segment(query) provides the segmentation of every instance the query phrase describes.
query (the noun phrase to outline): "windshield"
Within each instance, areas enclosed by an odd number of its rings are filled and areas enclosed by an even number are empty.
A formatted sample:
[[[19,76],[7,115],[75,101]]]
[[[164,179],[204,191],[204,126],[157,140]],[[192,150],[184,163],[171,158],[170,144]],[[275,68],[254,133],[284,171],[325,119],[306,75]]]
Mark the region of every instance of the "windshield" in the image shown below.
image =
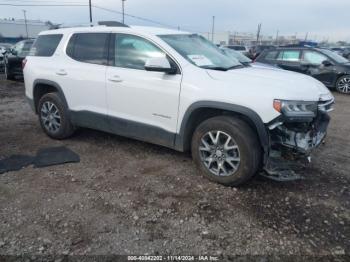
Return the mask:
[[[223,53],[219,48],[203,37],[196,34],[181,34],[177,35],[160,35],[159,37],[173,48],[182,56],[188,61],[193,64],[199,67],[208,69],[221,70],[227,70],[243,66],[236,60],[232,59]]]
[[[239,52],[233,50],[228,48],[222,48],[222,51],[229,57],[237,60],[241,63],[250,63],[253,61],[247,57]]]
[[[350,61],[345,58],[332,51],[324,49],[319,51],[323,52],[322,53],[328,56],[332,59],[338,63],[342,64],[346,63],[350,63],[348,62]]]

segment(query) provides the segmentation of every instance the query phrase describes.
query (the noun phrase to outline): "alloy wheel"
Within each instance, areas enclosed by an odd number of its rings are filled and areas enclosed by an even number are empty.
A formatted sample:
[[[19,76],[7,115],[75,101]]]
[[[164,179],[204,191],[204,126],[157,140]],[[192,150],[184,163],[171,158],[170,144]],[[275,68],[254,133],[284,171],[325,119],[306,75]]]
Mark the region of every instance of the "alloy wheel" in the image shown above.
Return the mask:
[[[56,133],[60,130],[61,124],[61,117],[58,109],[55,104],[49,101],[47,101],[42,104],[40,117],[41,115],[41,120],[46,130],[51,133]]]
[[[337,88],[339,92],[349,94],[350,92],[350,77],[344,77],[340,79],[338,83]]]
[[[209,131],[201,138],[201,142],[199,148],[201,160],[204,164],[207,169],[213,174],[217,176],[230,176],[236,173],[239,167],[241,159],[240,158],[240,152],[237,144],[233,138],[228,134],[222,131]]]

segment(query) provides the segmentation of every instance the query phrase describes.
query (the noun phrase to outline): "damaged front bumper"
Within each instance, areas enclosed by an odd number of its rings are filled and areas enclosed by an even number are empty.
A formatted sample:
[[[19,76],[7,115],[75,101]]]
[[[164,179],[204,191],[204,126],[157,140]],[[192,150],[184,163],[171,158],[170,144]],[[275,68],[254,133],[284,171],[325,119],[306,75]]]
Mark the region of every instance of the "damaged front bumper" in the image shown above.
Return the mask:
[[[275,177],[279,176],[284,178],[274,180],[295,180],[288,178],[288,172],[293,169],[288,167],[290,162],[295,167],[295,161],[303,158],[310,160],[310,153],[323,142],[326,136],[328,127],[330,120],[328,113],[333,110],[334,99],[325,101],[320,101],[316,110],[313,115],[302,115],[299,117],[290,117],[283,114],[268,124],[268,131],[270,144],[268,157],[264,168],[268,175]]]
[[[320,145],[326,135],[330,119],[328,113],[333,110],[334,99],[323,101],[318,102],[317,110],[310,115],[305,114],[298,116],[294,115],[293,117],[283,114],[273,121],[268,124],[270,142],[270,150],[287,151],[294,153],[294,154],[309,155],[313,149]]]
[[[279,122],[280,124],[273,129],[269,131],[271,144],[271,149],[276,150],[289,151],[295,154],[309,155],[313,149],[320,145],[326,135],[328,126],[330,119],[327,113],[319,112],[316,118],[311,122]]]

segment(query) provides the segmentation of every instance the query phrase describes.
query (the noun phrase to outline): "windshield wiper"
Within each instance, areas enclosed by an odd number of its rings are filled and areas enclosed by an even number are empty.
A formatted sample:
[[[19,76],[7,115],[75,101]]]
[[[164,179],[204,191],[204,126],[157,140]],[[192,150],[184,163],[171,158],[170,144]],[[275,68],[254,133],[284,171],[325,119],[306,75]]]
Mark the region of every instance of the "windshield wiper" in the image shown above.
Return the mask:
[[[214,66],[215,67],[208,66],[204,66],[201,68],[208,69],[222,71],[226,71],[238,68],[242,68],[245,66],[241,65],[235,65],[230,67],[226,67]]]
[[[244,68],[245,66],[241,64],[242,65],[238,65],[232,66],[228,68],[225,69],[230,70],[240,68]]]
[[[212,67],[210,66],[204,66],[201,68],[214,70],[223,71],[227,71],[228,69],[229,68],[217,66]]]

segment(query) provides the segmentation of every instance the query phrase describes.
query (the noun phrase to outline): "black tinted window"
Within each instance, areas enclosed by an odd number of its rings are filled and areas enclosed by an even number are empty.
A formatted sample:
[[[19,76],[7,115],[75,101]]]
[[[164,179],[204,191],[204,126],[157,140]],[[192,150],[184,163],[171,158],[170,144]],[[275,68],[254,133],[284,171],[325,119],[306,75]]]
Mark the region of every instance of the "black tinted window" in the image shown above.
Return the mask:
[[[265,57],[266,60],[274,60],[276,57],[278,52],[276,51],[270,51],[269,53],[268,51]]]
[[[54,35],[43,35],[39,36],[32,47],[29,55],[36,56],[41,56],[48,57],[53,55],[56,49],[62,38],[62,34],[58,34]]]
[[[69,42],[67,49],[67,54],[72,58],[79,61],[89,63],[106,65],[108,56],[108,45],[109,33],[78,33],[73,35]]]

